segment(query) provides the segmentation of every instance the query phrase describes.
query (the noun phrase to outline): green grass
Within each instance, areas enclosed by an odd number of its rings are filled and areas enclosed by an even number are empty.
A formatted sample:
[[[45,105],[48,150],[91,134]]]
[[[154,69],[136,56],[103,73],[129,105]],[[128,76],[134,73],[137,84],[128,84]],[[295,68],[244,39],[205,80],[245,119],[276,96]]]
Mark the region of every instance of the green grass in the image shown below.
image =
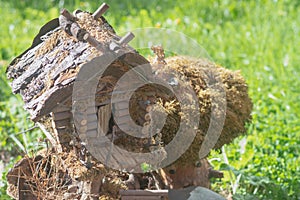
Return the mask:
[[[214,189],[220,191],[226,190],[233,193],[234,199],[299,199],[300,177],[300,141],[300,49],[300,14],[300,4],[298,0],[267,1],[269,0],[238,1],[220,0],[216,1],[194,0],[187,1],[167,0],[153,1],[137,0],[127,1],[107,0],[111,8],[105,15],[109,21],[119,33],[142,27],[158,27],[169,28],[183,33],[194,39],[204,48],[215,62],[234,70],[240,70],[249,85],[249,92],[254,104],[253,117],[253,123],[248,125],[248,135],[237,139],[233,144],[225,146],[223,154],[213,152],[211,156],[212,162],[215,167],[227,170],[223,181],[215,180]],[[21,144],[31,150],[36,142],[37,131],[31,131],[25,134],[16,134],[29,128],[34,125],[27,119],[28,115],[22,109],[22,104],[19,97],[12,95],[4,74],[4,68],[10,60],[28,47],[41,26],[49,20],[58,16],[60,8],[65,7],[72,11],[77,8],[93,11],[98,7],[99,1],[86,1],[82,3],[76,0],[63,4],[64,1],[55,0],[51,1],[25,0],[20,1],[14,0],[10,1],[0,0],[1,5],[0,10],[1,19],[0,30],[0,58],[1,62],[0,77],[0,150],[12,151],[13,160],[19,155],[20,147],[12,139],[12,135],[16,135]],[[0,196],[4,196],[4,190],[0,189]],[[228,159],[227,164],[224,158],[225,154]]]

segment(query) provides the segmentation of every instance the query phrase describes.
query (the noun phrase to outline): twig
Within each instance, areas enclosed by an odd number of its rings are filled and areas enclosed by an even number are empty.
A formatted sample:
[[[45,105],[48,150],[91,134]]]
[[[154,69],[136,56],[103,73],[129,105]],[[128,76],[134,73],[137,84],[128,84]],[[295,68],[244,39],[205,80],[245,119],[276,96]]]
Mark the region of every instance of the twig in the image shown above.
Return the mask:
[[[48,140],[52,143],[53,146],[58,146],[58,143],[57,142],[53,137],[46,129],[44,125],[38,122],[36,124],[43,132],[46,136]]]
[[[35,124],[34,126],[30,128],[20,132],[14,134],[15,136],[26,133],[35,129],[39,127]]]

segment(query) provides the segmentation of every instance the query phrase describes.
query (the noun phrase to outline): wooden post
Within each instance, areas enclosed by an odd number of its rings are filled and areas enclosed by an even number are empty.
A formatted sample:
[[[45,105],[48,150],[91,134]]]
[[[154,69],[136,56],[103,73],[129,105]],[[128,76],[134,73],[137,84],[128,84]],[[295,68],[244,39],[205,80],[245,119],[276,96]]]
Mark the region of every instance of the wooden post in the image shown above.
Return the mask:
[[[129,43],[135,36],[132,32],[128,32],[127,34],[120,39],[118,43],[121,45],[125,45]]]
[[[95,20],[96,20],[102,16],[109,8],[109,6],[105,3],[104,3],[92,14],[94,15],[92,15]]]
[[[64,9],[63,9],[60,14],[66,18],[67,20],[72,21],[73,21],[73,22],[77,20],[77,18],[71,14],[68,10]]]
[[[121,48],[119,47],[127,44],[135,37],[133,33],[131,32],[129,32],[124,36],[117,42],[111,42],[109,46],[109,49],[112,51],[117,51]]]

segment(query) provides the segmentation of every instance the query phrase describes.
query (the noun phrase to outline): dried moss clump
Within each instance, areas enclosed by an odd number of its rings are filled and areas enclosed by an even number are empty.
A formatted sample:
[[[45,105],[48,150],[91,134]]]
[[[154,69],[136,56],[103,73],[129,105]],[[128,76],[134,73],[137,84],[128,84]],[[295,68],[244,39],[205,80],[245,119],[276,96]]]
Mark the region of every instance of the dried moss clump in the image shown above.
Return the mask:
[[[183,80],[183,83],[190,84],[193,88],[198,98],[199,104],[200,118],[199,125],[196,136],[192,144],[176,163],[180,163],[186,165],[193,164],[199,160],[199,151],[206,135],[211,121],[211,115],[214,111],[214,120],[221,121],[224,112],[226,113],[224,125],[220,136],[217,142],[214,146],[215,149],[219,149],[225,144],[227,144],[240,135],[245,133],[245,124],[251,120],[252,103],[247,93],[248,87],[239,71],[233,71],[226,69],[206,60],[197,59],[186,57],[177,56],[175,57],[166,58],[166,65],[157,67],[155,70],[166,80],[171,79]],[[162,141],[166,144],[172,140],[176,134],[179,124],[184,118],[184,113],[181,113],[180,107],[172,107],[172,111],[169,115],[166,123],[162,132]],[[166,110],[171,110],[166,105],[175,99],[168,99],[163,105]],[[220,107],[223,103],[227,107]],[[212,127],[211,131],[215,131],[215,127]],[[223,93],[226,98],[221,97]],[[183,95],[185,91],[181,91]]]

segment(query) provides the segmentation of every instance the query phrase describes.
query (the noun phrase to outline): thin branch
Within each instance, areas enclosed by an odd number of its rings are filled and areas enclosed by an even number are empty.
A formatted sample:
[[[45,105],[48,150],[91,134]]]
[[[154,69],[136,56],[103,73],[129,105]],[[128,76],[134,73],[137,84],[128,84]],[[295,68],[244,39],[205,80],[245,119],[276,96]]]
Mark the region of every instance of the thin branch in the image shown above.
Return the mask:
[[[28,132],[33,130],[39,127],[35,124],[34,126],[30,128],[20,132],[13,134],[16,136],[21,134],[28,133]]]
[[[46,127],[42,124],[38,122],[36,123],[37,125],[43,132],[46,136],[48,140],[52,143],[53,146],[57,146],[58,144],[57,142],[53,137],[46,129]]]

